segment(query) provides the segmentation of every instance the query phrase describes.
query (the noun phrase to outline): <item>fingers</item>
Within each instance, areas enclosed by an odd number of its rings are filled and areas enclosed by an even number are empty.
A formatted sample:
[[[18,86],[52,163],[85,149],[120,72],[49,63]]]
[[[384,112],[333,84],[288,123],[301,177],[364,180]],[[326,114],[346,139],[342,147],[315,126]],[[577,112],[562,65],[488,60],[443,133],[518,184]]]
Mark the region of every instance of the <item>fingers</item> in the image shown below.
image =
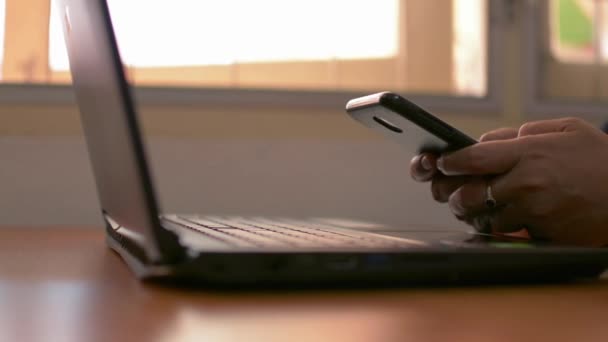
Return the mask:
[[[519,239],[523,239],[527,240],[531,239],[531,237],[527,229],[522,229],[517,231],[501,234],[507,237],[510,237]]]
[[[483,178],[475,178],[461,186],[450,195],[448,201],[451,212],[458,217],[473,217],[477,216],[488,209],[485,204],[487,183]]]
[[[550,240],[550,233],[545,229],[540,229],[535,225],[534,220],[529,218],[527,214],[527,209],[516,205],[510,205],[494,213],[491,218],[491,224],[492,232],[517,237],[540,240]]]
[[[517,138],[518,134],[518,130],[515,128],[501,128],[486,133],[481,136],[480,139],[481,142],[487,141],[504,140]]]
[[[437,174],[437,170],[436,163],[437,157],[431,154],[424,153],[414,157],[410,163],[410,173],[413,179],[419,182],[426,182],[431,180]]]
[[[516,191],[518,174],[513,175],[508,174],[500,177],[495,177],[491,179],[479,177],[474,178],[470,178],[450,195],[448,201],[452,213],[458,217],[474,217],[494,210],[499,209],[517,199],[518,195]],[[496,207],[489,207],[486,201],[490,198],[488,191],[490,191],[492,196],[496,203]]]
[[[526,123],[520,127],[519,131],[518,136],[525,136],[542,134],[564,132],[575,130],[582,125],[586,125],[588,124],[581,119],[577,118],[561,118],[559,119],[536,121]]]
[[[432,178],[431,189],[432,195],[435,200],[441,203],[446,203],[451,195],[459,188],[469,181],[469,177],[465,176],[457,176],[449,177],[438,173]]]
[[[573,131],[577,130],[584,126],[590,125],[579,118],[564,118],[560,119],[530,122],[521,126],[515,135],[515,129],[509,128],[504,128],[489,132],[483,135],[480,143],[442,156],[437,161],[437,168],[447,176],[462,175],[477,175],[500,174],[508,171],[516,165],[520,159],[524,149],[522,147],[527,140],[513,138],[542,134]]]
[[[519,161],[523,153],[522,147],[523,143],[518,139],[512,139],[510,140],[502,140],[482,142],[460,150],[447,154],[442,155],[436,162],[437,168],[445,174],[449,176],[462,175],[493,175],[505,173],[513,168]]]
[[[423,153],[416,156],[410,161],[410,172],[412,176],[416,181],[425,182],[431,180],[437,173],[437,156],[429,153]],[[518,130],[514,128],[502,128],[485,133],[480,139],[480,141],[491,141],[511,139],[517,137]]]
[[[431,191],[435,200],[441,203],[444,203],[448,202],[449,198],[456,190],[469,181],[470,177],[466,176],[446,176],[437,171],[432,177]],[[514,128],[502,128],[486,133],[481,137],[481,141],[488,141],[509,139],[517,137],[518,130]],[[436,163],[434,156],[430,156],[434,158],[432,161]]]
[[[501,208],[493,213],[490,220],[490,223],[492,231],[498,233],[511,233],[518,232],[526,228],[526,222],[525,224],[524,213],[520,209],[513,205],[506,205]]]
[[[475,216],[471,219],[468,220],[469,224],[470,224],[474,227],[477,232],[484,233],[488,233],[486,234],[492,233],[491,220],[491,215],[487,214],[483,214]]]
[[[450,208],[457,217],[463,218],[469,223],[478,231],[482,232],[505,233],[517,232],[528,227],[529,220],[526,211],[522,210],[517,204],[516,195],[512,189],[512,177],[506,176],[501,176],[490,181],[478,178],[463,185],[450,196],[449,201]],[[492,195],[499,206],[490,209],[486,204],[486,200],[488,195],[487,190],[488,184],[492,189]]]

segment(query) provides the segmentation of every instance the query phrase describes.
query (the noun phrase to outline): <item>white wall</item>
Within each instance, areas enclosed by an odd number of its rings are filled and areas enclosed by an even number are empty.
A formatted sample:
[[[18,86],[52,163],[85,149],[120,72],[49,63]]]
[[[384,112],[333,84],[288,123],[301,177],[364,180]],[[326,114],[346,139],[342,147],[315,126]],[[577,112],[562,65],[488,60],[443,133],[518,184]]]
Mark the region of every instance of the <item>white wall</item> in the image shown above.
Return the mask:
[[[380,140],[359,142],[354,141],[288,140],[239,139],[215,140],[168,138],[153,138],[150,144],[150,155],[163,207],[166,211],[256,215],[313,216],[348,216],[366,219],[386,219],[393,221],[449,225],[457,224],[445,207],[433,202],[427,185],[417,184],[410,180],[407,172],[408,158],[400,147]],[[83,140],[79,137],[12,137],[0,137],[0,225],[99,225],[100,221],[94,184]]]

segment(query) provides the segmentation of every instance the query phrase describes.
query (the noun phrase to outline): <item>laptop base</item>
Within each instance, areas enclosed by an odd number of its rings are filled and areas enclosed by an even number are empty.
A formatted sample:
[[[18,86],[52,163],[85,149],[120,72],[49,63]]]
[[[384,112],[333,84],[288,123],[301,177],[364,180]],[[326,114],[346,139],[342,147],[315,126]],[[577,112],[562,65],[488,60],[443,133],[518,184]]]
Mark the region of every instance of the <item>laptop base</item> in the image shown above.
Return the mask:
[[[487,249],[427,249],[403,251],[353,252],[291,252],[287,253],[241,252],[221,252],[201,253],[192,258],[188,257],[176,264],[154,264],[136,256],[136,245],[108,226],[107,233],[107,242],[110,248],[116,251],[139,279],[156,282],[192,285],[198,287],[223,289],[288,288],[321,288],[410,287],[447,285],[467,285],[552,282],[595,277],[602,273],[608,260],[608,255],[598,259],[598,253],[585,253],[578,249],[538,249],[538,253],[521,252],[511,249],[497,250]]]

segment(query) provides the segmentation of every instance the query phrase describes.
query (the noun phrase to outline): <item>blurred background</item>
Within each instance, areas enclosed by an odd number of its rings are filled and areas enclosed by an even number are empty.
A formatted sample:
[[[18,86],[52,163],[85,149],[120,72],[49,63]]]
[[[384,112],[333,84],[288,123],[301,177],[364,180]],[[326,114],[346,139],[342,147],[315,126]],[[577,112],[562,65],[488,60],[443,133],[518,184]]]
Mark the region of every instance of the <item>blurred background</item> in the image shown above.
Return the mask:
[[[608,119],[608,0],[306,0],[226,0],[213,2],[189,0],[107,0],[128,76],[134,85],[159,195],[165,211],[255,215],[303,216],[346,216],[369,220],[386,220],[428,225],[459,226],[446,207],[433,202],[427,185],[412,183],[408,174],[409,153],[353,122],[343,111],[345,102],[352,97],[383,90],[398,91],[474,137],[501,126],[516,126],[525,121],[576,115],[598,124]],[[96,194],[72,90],[67,56],[54,0],[0,0],[0,224],[70,225],[100,225]]]

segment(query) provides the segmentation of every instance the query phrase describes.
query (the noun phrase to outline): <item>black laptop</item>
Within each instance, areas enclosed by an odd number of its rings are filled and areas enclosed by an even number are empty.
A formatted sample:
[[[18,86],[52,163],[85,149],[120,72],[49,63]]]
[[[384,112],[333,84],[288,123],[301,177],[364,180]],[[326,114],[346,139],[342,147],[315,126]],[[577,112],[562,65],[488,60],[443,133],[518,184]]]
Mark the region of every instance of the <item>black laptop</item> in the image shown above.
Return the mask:
[[[137,109],[124,73],[107,5],[105,0],[59,0],[58,5],[61,14],[73,81],[106,229],[109,246],[119,254],[141,279],[193,280],[207,286],[294,285],[298,286],[341,284],[347,286],[369,284],[417,284],[429,282],[453,282],[540,280],[598,276],[608,265],[608,250],[562,246],[452,230],[423,233],[406,225],[386,227],[386,234],[362,223],[355,230],[337,221],[231,217],[217,216],[212,213],[186,215],[166,214],[160,212],[146,158],[145,147],[138,124]]]

